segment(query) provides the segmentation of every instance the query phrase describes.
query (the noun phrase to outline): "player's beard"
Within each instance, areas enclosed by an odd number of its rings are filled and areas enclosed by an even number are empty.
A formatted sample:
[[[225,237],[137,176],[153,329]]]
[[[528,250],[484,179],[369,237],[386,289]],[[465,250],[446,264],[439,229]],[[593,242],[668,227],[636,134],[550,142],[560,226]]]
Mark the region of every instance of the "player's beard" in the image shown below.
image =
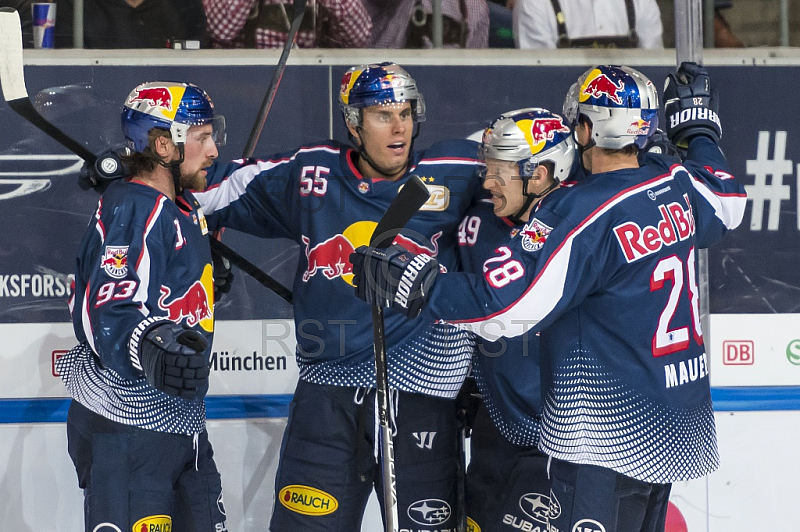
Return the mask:
[[[205,169],[212,164],[213,161],[209,160],[204,164],[202,168],[191,173],[182,175],[181,178],[181,184],[184,189],[199,191],[204,191],[207,187],[206,177],[207,173]]]

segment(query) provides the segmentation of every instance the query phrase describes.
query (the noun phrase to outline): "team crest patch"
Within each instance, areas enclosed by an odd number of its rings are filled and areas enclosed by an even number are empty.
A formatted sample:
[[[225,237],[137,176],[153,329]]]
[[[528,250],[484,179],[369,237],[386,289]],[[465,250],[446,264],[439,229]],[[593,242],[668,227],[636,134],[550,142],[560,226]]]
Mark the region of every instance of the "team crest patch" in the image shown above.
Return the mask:
[[[119,279],[126,276],[128,269],[128,246],[106,246],[104,255],[101,262],[101,266],[109,276]]]
[[[543,223],[536,218],[534,218],[525,226],[521,232],[522,236],[522,246],[524,250],[532,252],[541,249],[545,243],[547,236],[551,233],[552,228]]]
[[[132,532],[172,532],[172,521],[170,516],[166,515],[155,515],[153,516],[149,516],[139,520],[133,525]]]

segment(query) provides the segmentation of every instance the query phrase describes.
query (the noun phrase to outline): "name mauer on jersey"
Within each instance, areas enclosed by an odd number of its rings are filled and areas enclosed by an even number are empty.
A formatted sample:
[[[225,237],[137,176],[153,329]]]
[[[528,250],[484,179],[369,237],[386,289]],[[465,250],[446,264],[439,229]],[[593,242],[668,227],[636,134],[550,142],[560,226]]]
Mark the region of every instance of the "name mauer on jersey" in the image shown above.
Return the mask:
[[[658,205],[658,210],[662,218],[654,225],[649,225],[641,227],[636,222],[630,221],[616,226],[613,230],[627,262],[630,263],[657,252],[664,246],[669,246],[687,239],[695,233],[695,223],[688,195],[684,194],[683,198],[687,205],[685,209],[679,202]]]

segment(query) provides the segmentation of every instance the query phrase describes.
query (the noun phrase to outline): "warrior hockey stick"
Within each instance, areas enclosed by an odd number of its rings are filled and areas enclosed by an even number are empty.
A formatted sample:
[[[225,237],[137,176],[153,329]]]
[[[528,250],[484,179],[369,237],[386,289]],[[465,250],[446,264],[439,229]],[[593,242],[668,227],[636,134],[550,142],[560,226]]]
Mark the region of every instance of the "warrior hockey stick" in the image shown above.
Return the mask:
[[[293,11],[293,21],[291,25],[279,60],[244,149],[242,157],[246,159],[252,156],[284,73],[289,54],[304,16],[307,0],[294,0]],[[227,246],[221,242],[221,234],[215,233],[210,240],[212,249],[229,260],[243,271],[249,274],[263,285],[291,304],[293,303],[293,296],[292,292]]]
[[[393,443],[389,415],[389,397],[388,364],[386,351],[383,306],[373,305],[372,310],[376,376],[376,389],[381,439],[384,513],[386,530],[390,532],[397,532],[399,527]],[[425,203],[429,197],[429,192],[418,176],[412,175],[392,202],[372,234],[370,245],[379,248],[387,248],[410,219]]]
[[[92,152],[52,124],[35,109],[28,95],[24,79],[21,24],[18,12],[9,7],[2,7],[0,11],[0,83],[5,100],[13,110],[39,129],[90,164],[94,164],[97,158]]]

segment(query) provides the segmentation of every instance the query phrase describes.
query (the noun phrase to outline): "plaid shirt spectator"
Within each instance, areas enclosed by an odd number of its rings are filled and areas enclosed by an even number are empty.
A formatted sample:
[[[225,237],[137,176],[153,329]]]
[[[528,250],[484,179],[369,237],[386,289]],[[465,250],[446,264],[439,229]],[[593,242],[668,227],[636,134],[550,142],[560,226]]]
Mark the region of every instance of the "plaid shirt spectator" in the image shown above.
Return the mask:
[[[215,48],[279,48],[284,45],[289,25],[293,17],[291,0],[203,0],[208,22],[208,32]],[[309,0],[307,10],[295,42],[298,47],[308,48],[322,46],[335,48],[362,47],[368,44],[373,23],[360,0]],[[248,19],[259,20],[259,14],[280,14],[281,24],[275,24],[274,19],[265,25],[254,23],[247,25]],[[287,17],[281,9],[281,3]]]
[[[431,0],[362,0],[373,22],[373,29],[370,48],[395,48],[418,47],[410,42],[410,23],[416,7],[420,4],[430,24],[432,9]],[[445,26],[448,18],[459,24],[463,19],[462,11],[466,11],[466,35],[462,35],[465,48],[484,48],[488,47],[489,21],[489,10],[486,0],[442,0],[442,12]],[[448,36],[444,36],[444,47],[458,47],[462,45],[457,42],[448,42]],[[429,30],[422,43],[422,47],[432,47]]]

